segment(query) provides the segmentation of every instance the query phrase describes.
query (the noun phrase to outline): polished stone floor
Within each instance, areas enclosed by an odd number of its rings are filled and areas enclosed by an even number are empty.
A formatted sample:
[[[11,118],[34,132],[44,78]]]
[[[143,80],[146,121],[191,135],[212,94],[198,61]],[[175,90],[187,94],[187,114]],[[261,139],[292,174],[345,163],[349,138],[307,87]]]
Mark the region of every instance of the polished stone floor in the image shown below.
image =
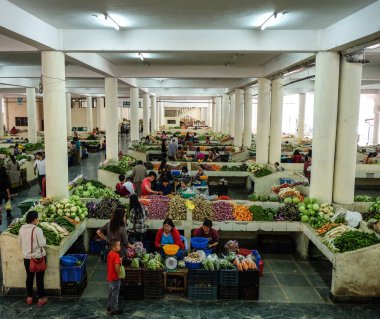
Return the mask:
[[[331,283],[332,266],[329,262],[321,260],[309,261],[301,261],[290,255],[263,255],[264,265],[264,275],[260,280],[260,300],[255,302],[241,301],[218,301],[212,302],[190,301],[179,295],[174,294],[166,295],[163,301],[129,301],[121,298],[120,307],[126,312],[119,318],[157,318],[174,319],[178,318],[205,319],[217,318],[222,319],[232,318],[273,319],[330,319],[334,318],[345,319],[373,319],[380,318],[380,305],[372,305],[333,304],[329,298],[329,287]],[[41,309],[35,305],[27,306],[24,298],[8,297],[0,297],[0,318],[55,318],[59,319],[74,318],[104,318],[108,317],[105,309],[107,292],[106,273],[106,264],[100,260],[99,256],[90,255],[88,262],[88,284],[81,298],[67,297],[51,299],[47,305]],[[104,152],[92,154],[79,166],[69,168],[69,178],[73,180],[79,173],[92,179],[97,179],[97,167],[100,161],[104,159]],[[17,204],[26,198],[38,197],[39,187],[35,185],[28,189],[21,191],[13,203],[15,216],[20,215]],[[119,146],[125,153],[128,142],[123,138]],[[3,223],[2,230],[6,227],[5,218]]]

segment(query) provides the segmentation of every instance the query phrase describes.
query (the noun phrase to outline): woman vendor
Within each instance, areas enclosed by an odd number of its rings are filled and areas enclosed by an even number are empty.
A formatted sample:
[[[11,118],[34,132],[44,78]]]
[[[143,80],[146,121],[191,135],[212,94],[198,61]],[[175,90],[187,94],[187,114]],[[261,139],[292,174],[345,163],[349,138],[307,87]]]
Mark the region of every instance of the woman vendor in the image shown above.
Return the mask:
[[[195,181],[200,181],[202,176],[206,176],[205,172],[204,171],[202,166],[199,166],[197,173],[195,177]]]
[[[202,226],[194,230],[194,237],[201,237],[208,238],[209,242],[208,244],[208,248],[215,249],[217,249],[219,239],[219,235],[217,231],[218,230],[213,229],[212,226],[212,221],[208,219],[205,219]]]
[[[178,230],[175,226],[171,218],[166,218],[163,223],[163,228],[159,229],[156,235],[155,242],[155,246],[157,249],[161,249],[163,245],[171,244],[175,244],[179,246],[182,250],[184,249],[184,245],[182,241],[181,240],[180,234]]]

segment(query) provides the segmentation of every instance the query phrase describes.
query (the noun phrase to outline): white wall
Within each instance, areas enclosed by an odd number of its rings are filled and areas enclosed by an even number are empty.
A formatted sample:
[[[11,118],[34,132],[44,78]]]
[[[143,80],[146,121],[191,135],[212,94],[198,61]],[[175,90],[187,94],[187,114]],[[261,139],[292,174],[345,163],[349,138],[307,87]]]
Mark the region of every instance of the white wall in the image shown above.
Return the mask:
[[[4,114],[4,121],[6,126],[9,131],[14,125],[17,129],[26,130],[28,126],[16,126],[15,117],[27,117],[27,102],[26,97],[23,96],[22,105],[17,105],[17,98],[10,97],[12,98],[4,98],[3,110]],[[37,126],[37,130],[40,131],[42,130],[43,110],[42,100],[38,98],[36,102],[37,112],[36,116]],[[8,112],[5,112],[5,108],[7,108]]]

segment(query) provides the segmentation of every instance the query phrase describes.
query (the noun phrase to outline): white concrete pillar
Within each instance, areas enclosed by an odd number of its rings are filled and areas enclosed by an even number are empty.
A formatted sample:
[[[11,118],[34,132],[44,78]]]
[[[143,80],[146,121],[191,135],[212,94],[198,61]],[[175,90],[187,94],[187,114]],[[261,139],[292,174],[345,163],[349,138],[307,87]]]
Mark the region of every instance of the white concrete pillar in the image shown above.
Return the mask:
[[[4,124],[3,107],[3,97],[4,96],[0,95],[0,137],[4,136]]]
[[[97,97],[97,117],[97,126],[99,130],[103,130],[104,128],[104,98],[102,97]]]
[[[380,95],[376,95],[374,98],[374,118],[373,133],[372,144],[374,145],[378,145],[380,142]]]
[[[222,101],[222,106],[221,125],[221,132],[224,134],[228,134],[229,132],[229,95],[227,94],[223,94]]]
[[[245,90],[244,97],[244,122],[243,143],[243,147],[247,148],[251,147],[252,133],[252,123],[253,101],[253,88],[249,88]]]
[[[255,98],[253,99],[252,114],[252,133],[257,134],[257,113],[258,108],[257,101],[257,96],[255,100]]]
[[[166,126],[165,111],[164,107],[164,103],[162,100],[160,103],[160,126],[164,126],[164,127]]]
[[[310,196],[318,199],[323,202],[331,203],[332,199],[334,170],[335,144],[337,115],[338,101],[339,77],[339,65],[340,61],[339,54],[334,52],[318,52],[316,58],[315,101],[313,119],[313,145]]]
[[[71,110],[71,93],[67,92],[66,93],[66,120],[67,136],[71,136],[72,132],[72,127]]]
[[[270,130],[270,140],[269,159],[269,163],[273,164],[276,162],[281,162],[281,154],[282,132],[282,124],[283,102],[283,78],[278,78],[273,80],[271,84],[272,93],[271,96],[271,107]]]
[[[235,93],[232,93],[230,96],[230,105],[229,122],[229,133],[231,137],[234,137],[235,129]]]
[[[130,88],[130,117],[131,117],[130,121],[131,129],[130,128],[131,134],[131,141],[138,141],[139,139],[139,120],[138,116],[139,100],[139,89],[137,88]]]
[[[304,138],[305,118],[306,98],[306,94],[304,93],[300,93],[299,96],[299,102],[298,115],[297,136],[299,139],[303,139]]]
[[[270,87],[271,81],[265,78],[259,78],[258,81],[258,94],[257,117],[257,123],[256,146],[256,162],[266,164],[269,160],[269,142],[270,126],[271,104]]]
[[[212,119],[211,123],[213,131],[216,132],[216,99],[215,96],[212,100]]]
[[[221,131],[221,115],[222,99],[219,95],[217,98],[216,96],[216,102],[215,115],[215,119],[216,123],[215,128],[216,132],[220,133]]]
[[[148,93],[144,93],[143,96],[143,135],[146,136],[150,134],[150,120],[149,107],[150,97]]]
[[[124,115],[123,117],[124,113],[123,115],[123,109],[122,105],[120,106],[118,106],[119,115],[118,120],[118,121],[120,125],[123,121]]]
[[[106,105],[105,114],[105,119],[106,141],[106,158],[109,160],[118,160],[118,104],[118,98],[117,100],[118,93],[118,89],[117,78],[105,78],[105,107]]]
[[[235,92],[235,113],[234,142],[234,146],[238,147],[242,147],[244,119],[244,91],[241,89],[236,89]]]
[[[93,128],[93,122],[92,105],[92,97],[87,97],[86,100],[87,110],[86,108],[87,120],[87,132],[92,132]]]
[[[68,175],[67,152],[67,132],[66,109],[65,78],[65,57],[63,52],[53,51],[42,52],[43,103],[44,113],[45,148],[46,160],[46,184],[47,196],[51,196],[60,199],[68,197]]]
[[[151,128],[152,132],[156,131],[157,129],[157,106],[156,108],[157,101],[155,96],[151,96],[150,100],[151,104]]]
[[[36,103],[35,88],[26,88],[27,100],[27,107],[28,129],[28,137],[29,143],[37,143],[37,131],[36,110]]]
[[[335,155],[334,183],[333,192],[333,202],[339,204],[352,204],[354,200],[356,164],[357,154],[357,132],[359,117],[362,70],[362,63],[347,63],[345,57],[342,57],[340,67],[339,90],[339,100],[337,120],[336,142]]]

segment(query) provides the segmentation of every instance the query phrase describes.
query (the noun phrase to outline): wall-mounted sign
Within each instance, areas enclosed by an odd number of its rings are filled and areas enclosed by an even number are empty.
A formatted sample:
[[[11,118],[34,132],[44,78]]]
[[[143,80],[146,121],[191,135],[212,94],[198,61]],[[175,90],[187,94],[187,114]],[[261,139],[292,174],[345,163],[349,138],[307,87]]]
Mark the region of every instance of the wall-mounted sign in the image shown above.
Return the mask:
[[[23,97],[18,97],[17,100],[17,105],[23,105]]]
[[[123,101],[123,108],[130,108],[130,101]],[[143,103],[139,102],[139,108],[142,108],[142,104]]]

